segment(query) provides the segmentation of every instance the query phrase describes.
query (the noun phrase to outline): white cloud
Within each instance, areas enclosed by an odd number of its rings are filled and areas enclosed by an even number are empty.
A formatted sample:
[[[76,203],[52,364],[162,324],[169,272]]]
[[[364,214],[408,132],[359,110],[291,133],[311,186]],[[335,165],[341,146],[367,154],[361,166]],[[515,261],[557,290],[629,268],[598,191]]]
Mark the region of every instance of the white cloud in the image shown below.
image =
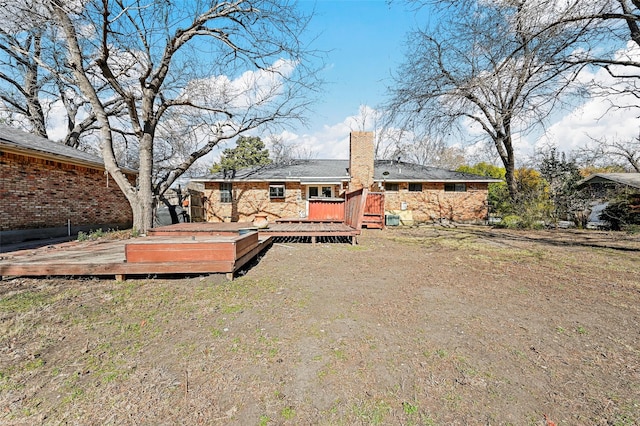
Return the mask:
[[[638,136],[639,126],[637,109],[611,109],[608,101],[603,99],[593,99],[573,111],[551,126],[546,134],[538,140],[536,144],[553,144],[563,151],[570,151],[585,146],[593,139],[631,139]]]
[[[637,137],[640,129],[640,122],[638,118],[640,114],[636,96],[624,93],[626,82],[620,79],[616,79],[603,69],[595,71],[586,71],[579,77],[583,83],[593,83],[605,88],[613,89],[617,94],[608,94],[600,89],[591,90],[594,96],[561,118],[550,127],[546,133],[536,141],[536,147],[548,145],[555,145],[561,150],[566,152],[586,146],[594,139],[598,140],[606,138],[623,140]],[[630,43],[627,48],[617,52],[617,59],[625,58],[640,62],[640,49]],[[637,75],[637,70],[630,67],[613,67],[615,74]]]
[[[285,81],[294,71],[296,67],[296,62],[279,58],[270,68],[244,72],[239,77],[232,79],[225,75],[213,76],[203,79],[194,80],[189,83],[181,96],[187,98],[192,102],[214,108],[217,107],[231,111],[252,108],[268,103],[283,93]]]
[[[311,152],[315,158],[322,159],[348,159],[349,153],[349,134],[353,131],[376,131],[379,124],[380,112],[372,108],[365,105],[361,105],[357,113],[349,116],[339,123],[325,125],[311,133],[305,133],[299,134],[288,131],[284,131],[278,136],[282,137],[284,141],[296,146],[303,152]]]

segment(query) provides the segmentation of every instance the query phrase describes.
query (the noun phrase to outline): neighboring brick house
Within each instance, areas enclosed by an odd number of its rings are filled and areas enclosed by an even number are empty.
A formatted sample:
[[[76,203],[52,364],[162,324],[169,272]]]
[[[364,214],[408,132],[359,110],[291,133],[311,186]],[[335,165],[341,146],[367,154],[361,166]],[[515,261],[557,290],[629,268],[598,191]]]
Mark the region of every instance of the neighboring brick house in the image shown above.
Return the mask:
[[[430,222],[446,219],[458,222],[483,222],[488,216],[488,185],[498,180],[475,175],[395,161],[374,160],[373,132],[353,132],[350,136],[350,160],[296,160],[283,164],[274,164],[233,171],[227,171],[192,180],[204,188],[205,204],[205,220],[210,222],[229,221],[251,221],[257,213],[266,213],[271,221],[280,218],[305,217],[308,212],[308,199],[322,197],[328,199],[342,197],[345,192],[365,187],[371,192],[384,192],[384,207],[387,214],[398,215],[402,224]]]
[[[0,236],[2,244],[68,235],[69,231],[75,235],[79,230],[129,228],[132,223],[132,212],[129,203],[117,185],[105,171],[104,164],[100,158],[64,145],[11,128],[0,125]],[[136,175],[135,171],[126,171],[130,180],[135,183]]]

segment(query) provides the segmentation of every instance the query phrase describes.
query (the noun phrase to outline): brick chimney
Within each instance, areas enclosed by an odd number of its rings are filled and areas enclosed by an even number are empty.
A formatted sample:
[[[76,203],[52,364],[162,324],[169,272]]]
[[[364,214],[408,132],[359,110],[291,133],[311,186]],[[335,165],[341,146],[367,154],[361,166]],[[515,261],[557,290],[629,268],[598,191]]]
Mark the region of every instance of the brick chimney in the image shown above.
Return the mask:
[[[349,191],[357,190],[363,187],[369,189],[373,185],[374,169],[374,132],[350,132],[350,147],[349,170],[351,178],[349,185]]]

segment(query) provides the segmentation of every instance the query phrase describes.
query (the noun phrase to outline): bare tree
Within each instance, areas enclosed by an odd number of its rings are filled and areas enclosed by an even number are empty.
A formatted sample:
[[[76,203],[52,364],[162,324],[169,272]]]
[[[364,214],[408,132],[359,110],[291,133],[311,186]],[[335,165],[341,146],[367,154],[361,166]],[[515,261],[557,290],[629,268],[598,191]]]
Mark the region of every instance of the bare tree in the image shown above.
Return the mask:
[[[103,159],[106,167],[130,202],[134,217],[134,229],[144,232],[151,226],[155,199],[161,198],[165,191],[200,158],[207,154],[219,143],[261,126],[278,126],[290,120],[302,120],[310,102],[309,94],[317,87],[316,72],[307,66],[308,56],[313,54],[301,40],[309,17],[300,15],[292,3],[272,0],[239,0],[227,2],[175,2],[108,0],[83,1],[82,6],[68,4],[61,0],[46,0],[49,12],[64,34],[67,51],[67,63],[83,96],[88,100],[99,125]],[[116,136],[128,141],[133,138],[136,144],[129,144],[138,165],[138,183],[133,184],[126,178],[116,152]],[[107,103],[116,98],[125,105],[127,115],[117,120],[108,118]],[[97,91],[105,85],[106,91]]]
[[[433,137],[429,135],[417,135],[411,132],[406,132],[396,129],[383,129],[378,132],[378,142],[376,145],[376,158],[380,159],[393,160],[401,159],[416,164],[443,168],[453,170],[465,163],[465,154],[463,149],[456,147],[448,146],[446,142],[443,138]]]
[[[381,159],[388,160],[395,159],[404,152],[402,148],[405,144],[406,132],[391,126],[385,126],[376,131],[375,136],[374,155],[376,159]],[[385,117],[385,123],[389,119]]]
[[[391,100],[387,106],[396,122],[406,129],[424,129],[428,133],[446,138],[453,131],[468,140],[488,138],[498,154],[506,170],[506,180],[511,198],[515,200],[518,189],[514,178],[515,162],[514,138],[540,124],[561,99],[559,95],[569,87],[580,68],[567,60],[585,35],[585,27],[576,25],[556,27],[542,38],[538,30],[546,18],[524,7],[525,1],[497,2],[466,2],[466,9],[458,9],[436,27],[413,32],[409,39],[410,53],[398,74],[395,87],[390,88]],[[482,136],[475,139],[468,130],[472,127],[477,128]]]
[[[560,2],[556,0],[531,0],[519,2],[528,15],[536,15],[542,18],[532,35],[534,37],[547,38],[555,34],[564,34],[558,28],[584,28],[586,35],[582,48],[569,60],[576,64],[586,64],[599,67],[605,71],[610,78],[603,80],[593,80],[587,88],[589,96],[605,98],[612,110],[623,108],[638,108],[637,100],[640,99],[640,59],[637,52],[640,47],[640,0],[567,0]],[[432,4],[447,8],[464,8],[477,0],[407,0],[414,5]],[[495,0],[499,5],[512,4],[514,0]]]
[[[271,135],[268,139],[270,157],[274,164],[283,164],[295,159],[295,157],[293,152],[294,148],[290,143],[287,143],[281,135]]]
[[[76,148],[80,147],[82,134],[97,129],[96,118],[92,113],[88,101],[82,95],[73,81],[73,77],[64,60],[66,52],[58,43],[59,33],[49,16],[42,8],[42,2],[37,0],[25,2],[8,1],[0,11],[0,19],[4,23],[0,27],[0,110],[9,124],[21,127],[39,136],[48,137],[48,122],[53,118],[51,114],[60,115],[59,106],[64,107],[67,133],[63,138],[63,143]],[[117,115],[122,109],[122,102],[116,98],[104,102],[108,115]],[[98,88],[99,92],[105,88]]]
[[[316,157],[316,154],[310,147],[296,144],[291,142],[287,142],[282,135],[277,135],[273,134],[267,139],[271,160],[276,164],[284,164],[296,160],[310,160]]]
[[[46,81],[40,74],[40,67],[38,63],[42,56],[42,39],[44,30],[40,27],[32,28],[21,37],[16,36],[0,26],[0,81],[3,83],[0,88],[1,109],[10,116],[14,114],[27,119],[34,134],[43,137],[48,138],[45,119],[45,112],[39,96]]]
[[[640,173],[640,136],[630,140],[622,140],[603,138],[597,140],[593,138],[591,143],[584,146],[579,150],[579,154],[583,162],[589,164],[602,166],[619,165],[627,169],[632,168],[635,172]]]

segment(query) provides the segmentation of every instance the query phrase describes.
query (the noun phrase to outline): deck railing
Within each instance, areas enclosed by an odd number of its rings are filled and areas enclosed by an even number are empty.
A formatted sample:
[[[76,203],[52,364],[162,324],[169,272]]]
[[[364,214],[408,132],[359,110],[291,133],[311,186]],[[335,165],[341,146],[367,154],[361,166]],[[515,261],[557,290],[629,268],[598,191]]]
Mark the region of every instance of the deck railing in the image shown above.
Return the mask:
[[[345,224],[346,224],[358,230],[362,228],[362,223],[364,208],[367,197],[367,190],[363,188],[345,194]]]
[[[345,219],[345,210],[344,206],[345,200],[341,198],[313,198],[309,200],[309,204],[308,219],[314,221],[328,221],[343,222]]]

